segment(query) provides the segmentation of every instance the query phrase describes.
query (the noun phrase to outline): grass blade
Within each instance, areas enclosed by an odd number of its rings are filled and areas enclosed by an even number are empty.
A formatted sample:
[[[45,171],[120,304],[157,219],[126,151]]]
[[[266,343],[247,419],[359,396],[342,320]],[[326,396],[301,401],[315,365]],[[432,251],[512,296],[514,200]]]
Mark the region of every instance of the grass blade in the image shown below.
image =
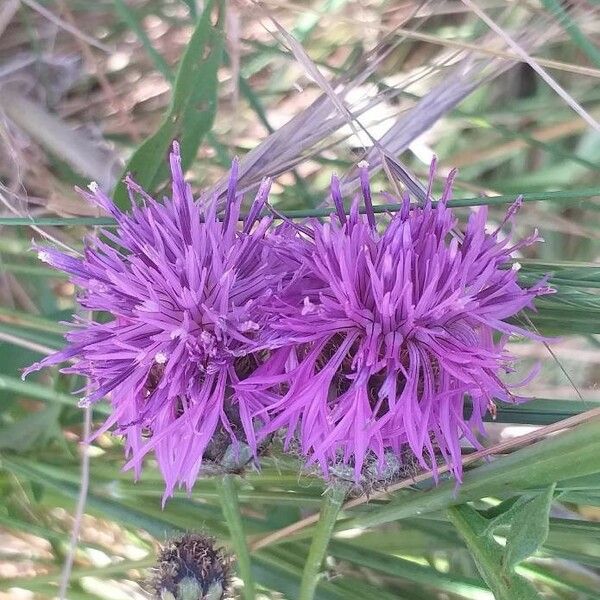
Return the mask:
[[[235,551],[240,576],[244,583],[243,593],[246,600],[254,600],[255,596],[255,586],[251,566],[250,556],[246,542],[246,536],[238,499],[237,494],[236,483],[232,475],[228,474],[217,480],[217,487],[221,496],[223,514],[228,525],[231,536],[232,544]]]
[[[223,28],[225,5],[224,0],[210,0],[206,5],[179,65],[175,81],[171,103],[167,114],[157,132],[141,144],[126,166],[125,173],[130,172],[137,182],[149,192],[154,192],[167,177],[166,157],[173,140],[179,139],[184,172],[195,157],[198,149],[207,133],[211,130],[217,108],[217,72],[222,61],[224,41],[223,36]],[[114,201],[120,207],[126,210],[130,202],[124,182],[119,182],[114,193]],[[215,10],[217,14],[217,21],[213,25],[212,20]]]
[[[347,489],[344,485],[337,483],[326,491],[323,500],[320,516],[305,564],[300,587],[299,600],[312,600],[319,581],[319,572],[321,568],[339,511],[344,501]]]
[[[15,226],[76,226],[83,225],[108,227],[115,226],[115,221],[107,217],[0,217],[0,225]],[[534,192],[522,194],[523,202],[551,201],[556,202],[574,202],[586,198],[600,196],[600,188],[593,187],[554,192]],[[460,208],[486,205],[491,206],[500,206],[515,202],[516,196],[512,194],[487,197],[458,198],[450,201],[448,205],[454,208]],[[299,219],[315,217],[328,217],[332,211],[331,207],[282,211],[283,215],[291,219]],[[399,211],[401,207],[400,203],[389,204],[374,204],[373,209],[375,213],[380,214]],[[245,219],[247,215],[243,212],[240,216],[240,220]],[[366,208],[360,207],[359,211],[364,214]],[[277,214],[273,218],[278,219]]]

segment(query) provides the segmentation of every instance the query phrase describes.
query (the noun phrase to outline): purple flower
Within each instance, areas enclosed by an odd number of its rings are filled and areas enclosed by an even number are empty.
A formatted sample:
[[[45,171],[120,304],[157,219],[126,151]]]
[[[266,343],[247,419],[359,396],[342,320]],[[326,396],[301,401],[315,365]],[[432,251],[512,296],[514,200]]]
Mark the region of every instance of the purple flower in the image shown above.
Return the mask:
[[[110,395],[113,411],[100,431],[116,426],[117,431],[125,435],[130,467],[139,475],[144,455],[153,450],[166,483],[165,497],[171,495],[177,483],[191,489],[205,459],[216,452],[215,439],[226,446],[243,441],[256,451],[254,414],[260,407],[251,396],[233,387],[260,364],[260,348],[264,347],[263,333],[266,316],[261,307],[279,286],[286,271],[268,245],[270,218],[258,218],[269,193],[269,181],[264,181],[241,229],[237,226],[242,198],[236,191],[237,162],[232,166],[224,217],[217,220],[217,202],[213,197],[194,202],[190,186],[184,182],[178,146],[174,144],[170,160],[172,175],[172,197],[159,204],[130,179],[126,181],[134,208],[130,214],[123,213],[93,183],[85,197],[115,217],[119,229],[86,240],[84,257],[77,258],[46,248],[39,250],[40,259],[71,274],[71,281],[82,290],[78,304],[91,311],[105,311],[113,317],[109,322],[76,320],[66,349],[32,366],[28,371],[70,360],[74,363],[64,371],[87,376],[93,390],[82,402],[87,405]],[[142,206],[136,206],[136,195],[143,200]]]
[[[409,448],[423,468],[435,470],[438,452],[461,480],[461,437],[478,446],[473,429],[483,430],[483,417],[496,400],[517,401],[499,375],[513,369],[513,359],[504,348],[509,334],[537,337],[506,320],[525,308],[531,308],[534,297],[550,292],[543,281],[526,290],[519,286],[516,269],[510,267],[513,252],[539,239],[536,233],[515,245],[499,229],[486,234],[487,207],[472,214],[462,234],[451,209],[447,207],[453,176],[448,179],[442,197],[434,206],[430,199],[421,207],[411,207],[408,195],[380,231],[376,225],[367,171],[361,168],[361,184],[366,216],[359,215],[356,199],[348,218],[344,213],[338,180],[333,178],[331,191],[336,210],[329,222],[309,221],[298,231],[292,253],[298,256],[298,274],[273,306],[272,327],[288,345],[272,353],[267,363],[239,385],[264,406],[257,414],[270,416],[261,433],[267,435],[281,428],[287,428],[286,445],[295,440],[308,465],[318,463],[326,477],[334,465],[354,468],[354,480],[360,481],[363,466],[375,464],[382,473],[389,453],[399,458]],[[464,417],[465,397],[472,400],[471,416]],[[515,202],[503,224],[512,219],[520,203]]]

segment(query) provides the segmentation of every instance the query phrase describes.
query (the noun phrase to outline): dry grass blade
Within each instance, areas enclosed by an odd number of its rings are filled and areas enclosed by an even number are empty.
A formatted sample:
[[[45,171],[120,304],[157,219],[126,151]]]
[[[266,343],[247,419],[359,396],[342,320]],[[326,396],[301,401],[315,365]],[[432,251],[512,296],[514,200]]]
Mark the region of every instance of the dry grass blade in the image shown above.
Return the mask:
[[[600,133],[600,124],[557,82],[540,66],[536,60],[531,57],[525,49],[514,40],[483,11],[471,0],[462,0],[462,2],[473,10],[479,17],[483,21],[495,32],[533,69],[573,110],[593,128]]]
[[[442,38],[434,35],[418,32],[404,28],[399,28],[395,30],[410,39],[423,41],[442,46],[459,50],[466,50],[471,51],[476,54],[482,54],[497,58],[501,58],[518,62],[527,62],[521,55],[503,50],[492,49],[479,44]],[[600,78],[600,69],[553,60],[535,57],[537,64],[547,68],[596,78]]]
[[[358,67],[350,74],[331,82],[318,81],[320,87],[326,90],[317,100],[256,146],[241,160],[240,177],[242,189],[247,190],[255,188],[263,177],[275,177],[295,167],[302,161],[324,149],[324,141],[351,120],[359,124],[358,117],[365,112],[403,93],[412,85],[426,77],[438,74],[441,80],[415,106],[402,114],[379,140],[371,140],[373,145],[365,157],[372,173],[381,169],[385,156],[388,168],[398,166],[395,175],[420,198],[423,192],[415,177],[395,158],[418,137],[477,88],[493,79],[510,67],[512,62],[499,58],[478,58],[471,52],[445,51],[435,58],[430,65],[422,66],[402,78],[384,94],[380,92],[349,107],[345,103],[345,98],[366,81],[390,46],[398,42],[398,36],[390,35],[363,59]],[[531,49],[540,47],[556,31],[550,24],[538,20],[523,25],[522,43]],[[304,68],[316,78],[315,66],[298,43],[280,31],[295,51]],[[357,186],[356,173],[344,177],[343,183],[346,193]],[[226,187],[225,177],[210,191],[222,196]],[[484,34],[477,44],[483,47],[488,44],[494,34]]]
[[[463,52],[458,55],[454,53],[443,55],[439,60],[442,65],[457,63],[444,69],[442,80],[427,93],[412,109],[401,116],[378,141],[378,145],[374,146],[366,156],[370,172],[375,172],[381,169],[384,152],[389,161],[389,156],[397,156],[408,148],[413,141],[432,127],[442,116],[450,111],[477,88],[493,79],[510,68],[511,63],[498,58],[490,59],[475,58],[474,53]],[[529,47],[537,47],[551,36],[553,29],[549,27],[543,30],[540,23],[537,30],[532,27],[523,27],[523,43]],[[401,169],[395,169],[395,175],[414,193],[414,177]],[[357,174],[353,173],[343,178],[344,191],[351,191],[358,185]],[[489,40],[489,35],[483,35],[479,43],[483,48]]]
[[[69,164],[76,171],[85,177],[93,179],[104,189],[110,190],[116,181],[116,174],[119,170],[118,159],[109,152],[99,148],[82,135],[67,125],[60,119],[38,104],[16,91],[5,89],[0,91],[0,109],[21,129],[51,152]]]
[[[323,75],[315,64],[310,58],[302,45],[290,34],[286,31],[272,15],[267,15],[290,47],[291,52],[310,78],[324,91],[340,114],[346,118],[348,124],[357,138],[361,139],[359,132],[354,123],[355,118],[350,112],[331,85]]]
[[[8,0],[0,9],[0,37],[6,28],[17,12],[20,6],[20,0]]]

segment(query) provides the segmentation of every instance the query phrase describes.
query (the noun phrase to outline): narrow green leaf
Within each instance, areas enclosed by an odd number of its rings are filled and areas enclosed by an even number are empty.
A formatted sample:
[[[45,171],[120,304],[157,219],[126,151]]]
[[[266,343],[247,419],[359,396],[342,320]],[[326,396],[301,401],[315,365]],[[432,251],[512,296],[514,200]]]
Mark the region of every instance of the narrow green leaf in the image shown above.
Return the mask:
[[[158,131],[140,145],[126,166],[125,173],[130,172],[141,186],[150,192],[154,192],[161,182],[166,180],[168,171],[166,164],[168,152],[173,140],[179,140],[184,172],[195,157],[197,150],[205,136],[211,129],[216,114],[218,81],[217,72],[222,60],[224,42],[223,37],[223,27],[225,7],[224,0],[209,0],[206,5],[179,65],[175,81],[171,103],[167,114]],[[115,189],[114,198],[116,204],[124,210],[129,206],[129,199],[125,184],[121,181]],[[217,22],[213,25],[212,20],[215,10],[217,14]]]
[[[28,381],[23,381],[17,378],[5,375],[0,375],[0,390],[9,390],[19,395],[26,397],[43,401],[49,403],[55,403],[61,405],[72,407],[77,407],[77,397],[59,392],[46,385],[42,385]],[[94,405],[94,410],[101,414],[106,415],[110,413],[109,407],[102,403]]]
[[[160,53],[154,47],[143,27],[133,10],[128,7],[124,0],[113,0],[118,14],[128,26],[136,35],[142,44],[157,70],[164,76],[167,81],[172,81],[172,73],[170,68]]]
[[[541,493],[521,504],[512,516],[510,528],[506,538],[506,547],[503,565],[506,573],[513,571],[516,565],[525,559],[534,554],[547,538],[549,530],[549,512],[551,507],[555,486],[554,482]]]
[[[255,587],[248,547],[246,541],[246,536],[238,499],[237,494],[236,483],[233,475],[227,474],[216,480],[217,487],[221,495],[221,499],[223,514],[228,525],[231,537],[232,544],[235,552],[240,576],[244,583],[243,593],[245,600],[254,600],[255,596]]]
[[[318,523],[313,536],[309,552],[304,566],[299,595],[299,600],[312,600],[319,581],[319,574],[322,565],[338,514],[346,496],[347,486],[340,483],[334,483],[325,493]]]
[[[524,424],[547,425],[595,408],[600,407],[600,400],[562,400],[556,399],[534,398],[524,403],[512,404],[497,401],[495,419],[490,413],[486,415],[485,420],[501,423],[519,423]],[[470,414],[470,402],[466,402],[466,414]]]
[[[600,67],[600,50],[584,33],[559,0],[542,0],[543,5],[557,17],[557,21],[561,24],[572,40],[588,57],[598,67]]]
[[[133,570],[146,569],[154,565],[155,561],[154,556],[140,560],[130,560],[118,562],[104,567],[99,567],[95,566],[83,568],[74,569],[71,575],[73,579],[79,579],[85,577],[107,578],[128,573]],[[0,580],[0,587],[3,589],[8,589],[16,587],[21,588],[37,590],[39,586],[45,583],[54,583],[58,578],[57,573],[50,573],[33,577],[29,576]]]
[[[1,262],[0,266],[3,271],[21,275],[24,275],[36,277],[51,277],[57,279],[66,279],[67,275],[52,268],[35,265]]]
[[[465,542],[482,577],[495,595],[496,600],[539,600],[539,596],[532,585],[518,574],[502,572],[503,556],[502,547],[494,541],[491,535],[481,535],[486,527],[486,520],[467,504],[449,507],[447,513],[449,518]]]
[[[0,217],[0,225],[17,226],[27,226],[31,225],[46,226],[64,226],[85,225],[111,227],[116,225],[114,219],[103,217]],[[523,202],[552,201],[576,201],[586,198],[600,196],[600,188],[591,188],[571,189],[570,191],[548,192],[534,192],[523,195]],[[515,195],[510,194],[490,197],[483,197],[461,198],[452,200],[447,204],[454,208],[482,206],[501,206],[515,201]],[[331,213],[331,207],[323,208],[302,209],[283,211],[284,216],[291,219],[301,219],[313,217],[328,217]],[[401,206],[398,202],[394,204],[378,204],[373,206],[373,210],[376,214],[400,211]],[[161,155],[160,162],[165,163],[172,137],[167,142]],[[366,207],[362,206],[358,208],[361,214],[365,213]],[[247,213],[241,213],[239,219],[246,219]],[[193,159],[188,157],[186,164]],[[271,214],[265,210],[264,215]],[[140,177],[135,178],[141,183]],[[143,145],[151,141],[147,140]],[[155,166],[156,161],[152,161]]]
[[[430,567],[418,564],[412,561],[371,549],[366,549],[360,546],[360,539],[355,543],[351,544],[336,541],[331,544],[331,554],[337,558],[344,560],[399,578],[428,587],[440,590],[474,600],[494,600],[493,596],[481,582],[451,573],[444,573]]]

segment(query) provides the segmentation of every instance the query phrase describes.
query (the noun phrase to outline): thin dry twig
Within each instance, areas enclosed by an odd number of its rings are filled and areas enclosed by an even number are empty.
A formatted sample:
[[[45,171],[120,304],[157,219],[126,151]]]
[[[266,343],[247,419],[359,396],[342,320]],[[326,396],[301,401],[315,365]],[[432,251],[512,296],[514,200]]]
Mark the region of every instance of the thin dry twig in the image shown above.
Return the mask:
[[[59,593],[60,600],[67,600],[67,591],[69,584],[75,555],[78,543],[81,526],[87,500],[89,485],[90,465],[89,440],[91,431],[92,411],[91,405],[84,407],[84,416],[82,433],[81,452],[81,467],[80,488],[74,518],[68,550],[61,574]]]

